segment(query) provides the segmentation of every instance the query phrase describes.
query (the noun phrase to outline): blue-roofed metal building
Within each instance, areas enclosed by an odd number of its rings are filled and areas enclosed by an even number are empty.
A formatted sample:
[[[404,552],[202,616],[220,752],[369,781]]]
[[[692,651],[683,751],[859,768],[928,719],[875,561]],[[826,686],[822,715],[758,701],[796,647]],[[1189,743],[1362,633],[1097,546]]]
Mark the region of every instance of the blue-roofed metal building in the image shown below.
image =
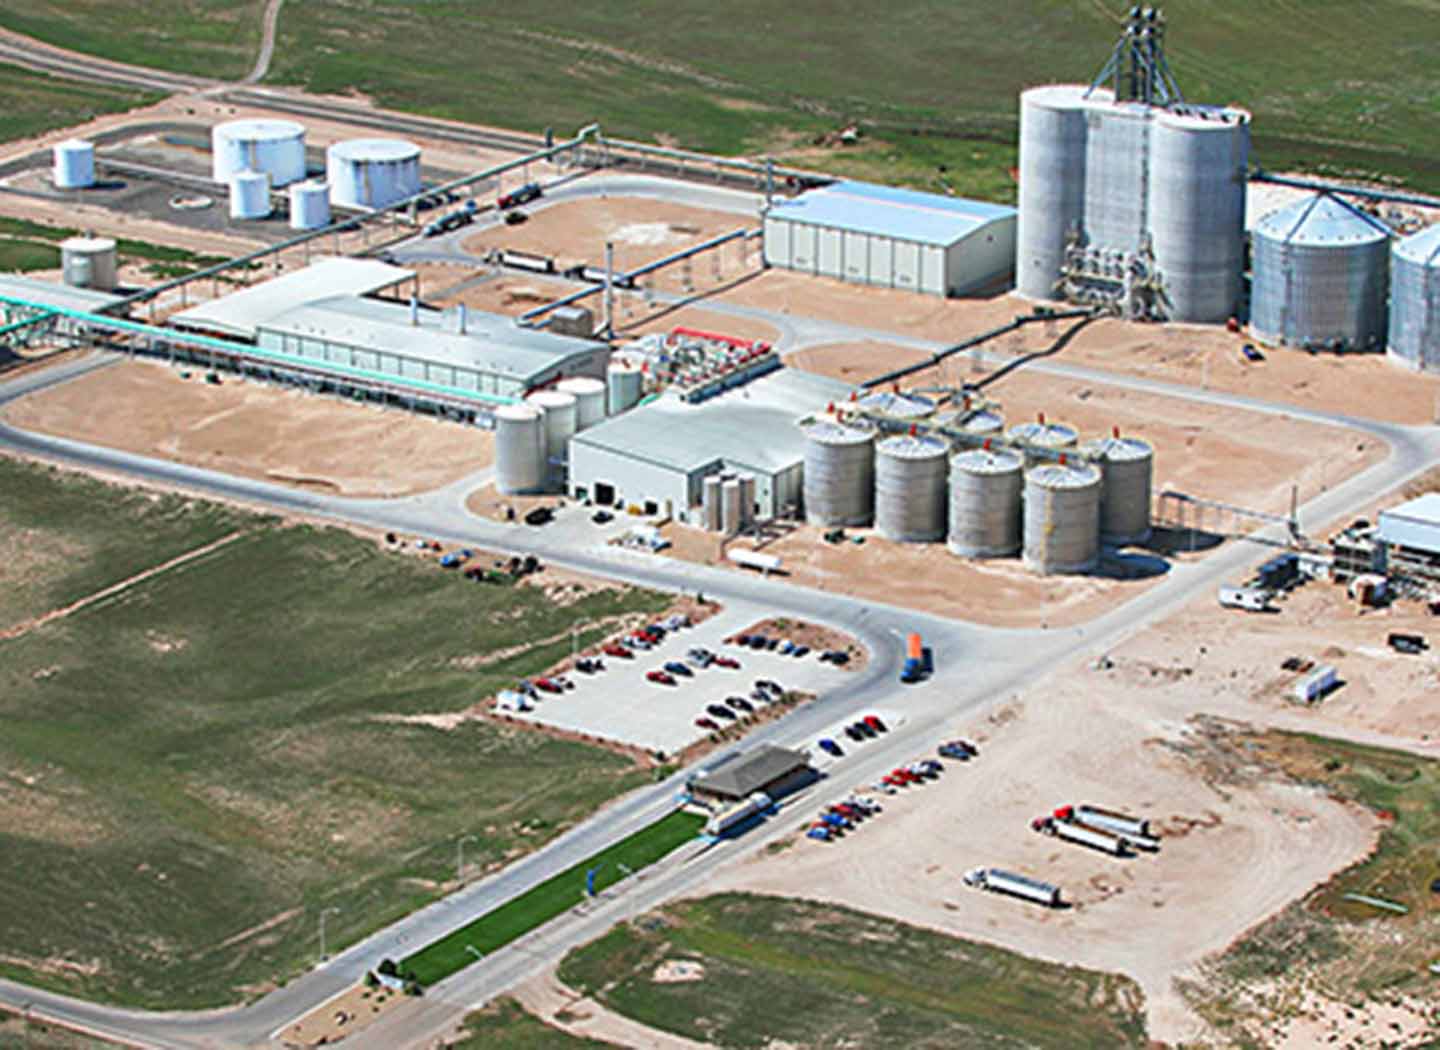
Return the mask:
[[[764,216],[764,256],[766,265],[875,286],[887,287],[941,296],[965,295],[1008,282],[1014,270],[1016,210],[1007,206],[857,182],[841,182],[772,204]]]

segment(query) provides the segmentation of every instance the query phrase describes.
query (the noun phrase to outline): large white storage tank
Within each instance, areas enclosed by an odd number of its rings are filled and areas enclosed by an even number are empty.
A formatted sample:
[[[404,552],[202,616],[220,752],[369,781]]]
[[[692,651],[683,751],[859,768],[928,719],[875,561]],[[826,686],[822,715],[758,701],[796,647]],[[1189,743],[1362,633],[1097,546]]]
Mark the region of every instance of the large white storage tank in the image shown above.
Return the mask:
[[[1085,450],[1101,468],[1103,486],[1101,501],[1101,537],[1106,542],[1118,545],[1143,542],[1150,537],[1153,468],[1154,462],[1152,445],[1142,439],[1117,435],[1089,443]]]
[[[875,447],[875,525],[881,536],[900,542],[931,542],[944,538],[946,526],[946,490],[949,444],[941,438],[931,435],[896,435],[880,441]]]
[[[643,394],[644,374],[641,369],[628,361],[619,359],[611,361],[607,367],[606,383],[607,387],[607,414],[613,416],[627,411],[638,403]]]
[[[802,422],[806,436],[803,473],[803,498],[807,523],[826,527],[868,525],[873,519],[875,430],[863,421],[844,423],[831,419]]]
[[[1023,456],[1009,449],[990,450],[981,448],[962,452],[952,457],[950,465],[950,503],[948,547],[954,554],[975,558],[1007,557],[1019,551],[1021,546],[1021,501],[1023,481]]]
[[[331,187],[331,204],[356,208],[381,208],[421,192],[420,148],[412,143],[397,139],[371,138],[342,141],[327,148],[327,181]]]
[[[112,291],[117,285],[117,242],[111,238],[78,236],[67,239],[60,244],[63,280],[66,285],[106,291]]]
[[[316,180],[309,180],[293,184],[289,188],[290,227],[297,230],[307,230],[318,229],[330,224],[331,217],[328,185],[322,181]]]
[[[505,405],[495,411],[496,452],[496,487],[498,492],[508,495],[537,492],[544,488],[547,477],[546,437],[543,412],[529,405]]]
[[[1082,573],[1089,571],[1098,563],[1102,480],[1100,470],[1088,464],[1054,463],[1032,467],[1025,476],[1023,522],[1023,561],[1027,567],[1042,574]]]
[[[269,175],[263,172],[243,171],[231,177],[229,184],[229,213],[232,220],[255,220],[268,218],[272,212]]]
[[[562,380],[556,384],[556,390],[570,395],[575,399],[577,408],[577,431],[582,431],[592,425],[603,420],[606,415],[607,387],[605,382],[591,377],[575,377]]]
[[[78,139],[70,139],[55,145],[52,151],[52,178],[55,188],[63,190],[88,188],[94,185],[95,177],[94,147],[91,142]]]
[[[1391,230],[1377,219],[1333,195],[1323,193],[1299,200],[1266,216],[1255,226],[1252,235],[1253,278],[1250,328],[1257,339],[1305,348],[1362,350],[1379,347],[1384,339]]]
[[[1387,349],[1390,360],[1410,368],[1440,372],[1440,225],[1434,225],[1395,244],[1391,253],[1390,306]]]
[[[569,439],[576,433],[578,414],[576,400],[569,394],[556,390],[542,390],[529,395],[525,401],[542,412],[544,416],[546,439],[546,456],[551,460],[566,459]]]
[[[1083,225],[1088,242],[1097,247],[1130,251],[1139,250],[1146,228],[1146,199],[1147,159],[1151,122],[1156,110],[1141,103],[1097,98],[1093,93],[1086,107],[1087,131],[1085,147]]]
[[[271,119],[241,119],[218,124],[212,128],[212,177],[216,182],[228,184],[233,177],[244,171],[266,172],[275,188],[306,178],[305,129],[301,124],[289,120]]]
[[[1065,247],[1071,231],[1081,223],[1084,209],[1087,117],[1084,85],[1048,85],[1027,90],[1020,96],[1019,192],[1016,281],[1019,294],[1040,299],[1054,299]],[[1097,101],[1113,101],[1113,93],[1102,87],[1090,96]]]
[[[1173,320],[1216,324],[1238,314],[1241,301],[1250,115],[1242,109],[1191,107],[1182,112],[1158,112],[1151,128],[1148,167],[1148,216],[1156,261]]]

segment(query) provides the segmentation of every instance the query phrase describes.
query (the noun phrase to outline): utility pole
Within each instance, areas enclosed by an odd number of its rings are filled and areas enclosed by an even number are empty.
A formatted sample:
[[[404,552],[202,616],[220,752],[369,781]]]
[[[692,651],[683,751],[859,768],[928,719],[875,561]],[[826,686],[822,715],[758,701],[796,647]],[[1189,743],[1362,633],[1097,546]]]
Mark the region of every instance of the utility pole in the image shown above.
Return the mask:
[[[340,909],[336,907],[329,907],[321,910],[319,917],[319,927],[320,961],[325,961],[327,957],[326,944],[326,919],[328,915],[340,913]]]
[[[457,840],[456,878],[459,882],[463,877],[464,864],[463,857],[463,851],[465,843],[469,842],[473,843],[478,841],[477,837],[473,835],[466,835]]]

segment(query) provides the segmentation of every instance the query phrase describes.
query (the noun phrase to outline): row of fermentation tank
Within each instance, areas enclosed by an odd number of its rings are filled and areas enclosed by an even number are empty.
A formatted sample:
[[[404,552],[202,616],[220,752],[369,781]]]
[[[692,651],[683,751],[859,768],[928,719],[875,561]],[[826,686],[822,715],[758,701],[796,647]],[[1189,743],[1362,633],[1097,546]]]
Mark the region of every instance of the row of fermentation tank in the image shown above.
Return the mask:
[[[308,179],[304,125],[293,121],[276,119],[240,119],[215,125],[211,130],[211,178],[227,188],[231,218],[242,220],[269,218],[273,212],[273,192],[289,186],[290,225],[297,229],[313,229],[329,224],[331,205],[358,209],[381,208],[421,193],[420,147],[404,140],[380,138],[344,140],[327,146],[325,179]],[[52,181],[57,189],[75,190],[93,187],[96,177],[94,143],[72,138],[52,147]]]
[[[993,411],[931,416],[907,423],[889,407],[875,414],[862,402],[845,411],[800,421],[806,432],[803,495],[807,523],[824,527],[873,525],[879,534],[897,542],[922,543],[945,541],[956,555],[973,558],[1001,558],[1021,554],[1027,567],[1044,574],[1086,572],[1098,563],[1102,544],[1142,543],[1149,535],[1154,452],[1144,440],[1117,435],[1081,445],[1077,430],[1062,423],[1039,421],[1003,429],[1003,420]]]
[[[560,380],[552,387],[530,393],[522,403],[502,406],[495,411],[495,483],[498,492],[508,495],[558,491],[563,485],[569,438],[608,417],[627,411],[640,401],[644,388],[644,373],[638,365],[624,358],[611,358],[604,380],[590,377],[574,377]]]

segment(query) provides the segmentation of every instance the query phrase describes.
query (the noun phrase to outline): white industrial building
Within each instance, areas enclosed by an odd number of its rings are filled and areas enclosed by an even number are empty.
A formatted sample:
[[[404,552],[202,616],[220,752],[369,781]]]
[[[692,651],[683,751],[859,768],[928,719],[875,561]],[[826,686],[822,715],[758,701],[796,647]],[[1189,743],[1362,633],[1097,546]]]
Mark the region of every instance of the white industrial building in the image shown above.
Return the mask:
[[[1007,282],[1015,266],[1016,209],[1000,205],[857,182],[842,182],[772,204],[763,219],[765,265],[865,284],[945,296],[963,295]]]
[[[734,471],[755,477],[755,514],[763,519],[799,509],[802,500],[805,436],[797,421],[803,416],[849,396],[850,387],[835,380],[784,368],[721,396],[692,405],[670,394],[597,424],[576,435],[569,444],[570,492],[603,504],[639,505],[660,512],[667,508],[681,522],[697,522],[704,478],[713,473]]]

